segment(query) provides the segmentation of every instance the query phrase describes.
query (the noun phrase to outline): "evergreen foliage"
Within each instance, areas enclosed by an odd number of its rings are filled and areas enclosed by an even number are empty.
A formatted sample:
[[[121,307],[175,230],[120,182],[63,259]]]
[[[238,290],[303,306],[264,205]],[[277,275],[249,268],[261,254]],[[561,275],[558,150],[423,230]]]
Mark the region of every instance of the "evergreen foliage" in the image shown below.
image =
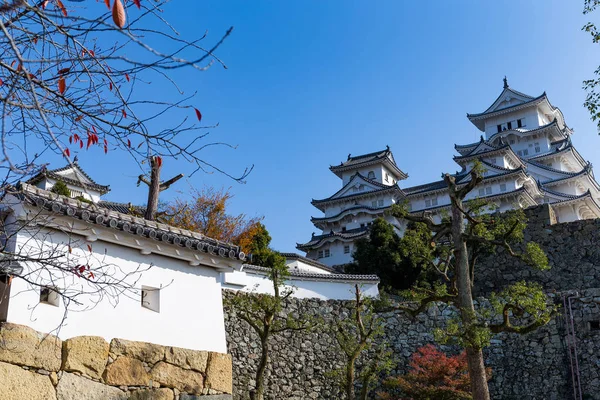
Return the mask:
[[[71,196],[71,193],[69,189],[65,183],[61,181],[57,181],[53,186],[51,189],[51,192],[64,196],[69,197]]]

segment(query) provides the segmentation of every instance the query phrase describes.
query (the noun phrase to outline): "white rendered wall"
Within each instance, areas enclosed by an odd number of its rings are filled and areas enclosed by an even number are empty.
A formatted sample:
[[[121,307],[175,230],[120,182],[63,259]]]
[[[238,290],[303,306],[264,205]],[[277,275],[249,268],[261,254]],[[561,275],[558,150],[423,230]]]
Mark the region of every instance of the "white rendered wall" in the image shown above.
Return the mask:
[[[331,272],[315,266],[306,263],[299,260],[292,260],[286,264],[290,271],[304,272],[309,273],[318,273],[327,275],[332,273]]]
[[[372,297],[376,297],[379,295],[377,283],[366,283],[358,281],[351,281],[303,280],[293,277],[286,282],[286,287],[294,290],[293,297],[300,298],[316,298],[324,300],[334,299],[339,300],[350,300],[354,299],[354,287],[357,283],[365,296]],[[234,271],[223,274],[223,287],[230,289],[251,292],[273,294],[272,282],[264,275],[257,273],[250,273]]]
[[[113,269],[115,277],[122,273],[129,273],[152,266],[149,270],[130,277],[130,282],[137,290],[143,286],[160,287],[160,313],[141,307],[140,292],[119,295],[118,304],[106,297],[96,304],[99,299],[93,296],[81,298],[85,303],[81,306],[72,306],[82,312],[69,311],[65,322],[60,326],[64,313],[64,305],[61,300],[60,307],[39,303],[39,289],[32,290],[24,280],[15,278],[12,284],[8,316],[8,321],[29,326],[41,332],[50,332],[60,328],[56,333],[61,339],[82,335],[98,335],[108,340],[120,338],[199,350],[227,353],[219,273],[215,269],[201,266],[191,266],[186,262],[153,254],[144,256],[137,250],[99,241],[91,243],[93,253],[89,253],[86,241],[72,244],[73,252],[69,257],[95,258],[89,262],[93,269],[101,263]],[[61,253],[68,254],[68,250],[63,244],[68,242],[68,238],[64,233],[55,232],[42,243],[48,249],[62,246]],[[39,241],[29,241],[27,236],[20,234],[16,245],[34,253],[41,245]],[[81,279],[72,276],[66,281],[57,283],[57,287],[65,286],[74,289],[86,283]]]

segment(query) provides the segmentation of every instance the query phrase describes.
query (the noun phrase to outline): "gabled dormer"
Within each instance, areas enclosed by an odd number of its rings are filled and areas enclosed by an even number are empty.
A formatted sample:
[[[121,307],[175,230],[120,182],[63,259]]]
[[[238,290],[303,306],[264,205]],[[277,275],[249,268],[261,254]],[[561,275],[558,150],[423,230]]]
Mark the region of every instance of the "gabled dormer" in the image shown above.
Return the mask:
[[[398,181],[406,179],[409,176],[401,170],[397,165],[389,146],[384,150],[356,156],[349,154],[347,160],[342,162],[338,165],[330,166],[330,170],[342,179],[342,184],[344,187],[357,172],[371,180],[389,186],[395,185]]]
[[[62,168],[51,170],[45,167],[37,174],[26,182],[42,189],[50,191],[57,182],[63,182],[69,190],[71,198],[76,198],[80,197],[89,201],[96,203],[100,201],[101,196],[111,191],[108,185],[101,185],[95,182],[79,165],[76,158],[72,163],[68,164]]]
[[[468,119],[480,130],[486,133],[486,137],[489,138],[493,135],[501,132],[515,130],[528,130],[535,129],[548,124],[556,120],[561,130],[565,128],[564,118],[561,111],[550,103],[545,92],[536,98],[510,88],[505,77],[503,90],[497,98],[484,112],[473,114],[467,114]]]

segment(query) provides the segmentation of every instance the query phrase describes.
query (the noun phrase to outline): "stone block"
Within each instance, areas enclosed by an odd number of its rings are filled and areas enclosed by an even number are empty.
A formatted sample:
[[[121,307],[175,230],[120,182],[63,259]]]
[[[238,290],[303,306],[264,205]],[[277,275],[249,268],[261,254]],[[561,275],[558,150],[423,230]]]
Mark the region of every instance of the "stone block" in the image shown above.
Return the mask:
[[[103,376],[105,383],[116,386],[148,386],[151,379],[146,370],[143,364],[140,360],[129,357],[123,356],[119,357],[112,363],[107,366]]]
[[[179,400],[232,400],[233,398],[231,394],[208,395],[192,395],[184,393],[180,394]]]
[[[0,362],[0,397],[4,400],[56,400],[56,395],[54,387],[51,382],[49,376],[34,373],[17,366],[2,362]]]
[[[204,378],[202,374],[198,372],[181,368],[164,362],[158,362],[151,371],[151,375],[153,380],[159,383],[163,386],[176,389],[180,391],[195,394],[202,393],[204,386]]]
[[[206,381],[205,386],[210,389],[229,394],[232,394],[232,360],[231,355],[219,353],[211,352],[209,354],[206,375]]]
[[[152,365],[156,364],[159,361],[164,361],[166,347],[150,343],[130,341],[122,339],[112,339],[110,346],[110,353],[115,356],[126,356],[134,358]]]
[[[57,396],[57,400],[123,400],[127,399],[127,394],[119,389],[73,374],[64,372],[62,375],[56,388]]]
[[[132,392],[128,400],[174,400],[174,394],[172,390],[167,388],[162,388],[158,389],[142,389]]]
[[[165,361],[171,364],[187,369],[192,369],[204,373],[206,370],[208,358],[208,351],[201,351],[186,349],[175,347],[170,347],[166,349],[165,357]]]
[[[58,371],[61,366],[61,353],[62,341],[55,336],[42,334],[26,326],[8,323],[3,323],[0,329],[0,361],[4,361],[9,363],[43,369],[49,371]]]
[[[94,378],[100,379],[105,369],[107,363],[109,351],[109,344],[102,337],[92,336],[80,336],[65,340],[62,345],[62,355],[63,361],[62,369],[66,371],[75,371],[80,372]]]

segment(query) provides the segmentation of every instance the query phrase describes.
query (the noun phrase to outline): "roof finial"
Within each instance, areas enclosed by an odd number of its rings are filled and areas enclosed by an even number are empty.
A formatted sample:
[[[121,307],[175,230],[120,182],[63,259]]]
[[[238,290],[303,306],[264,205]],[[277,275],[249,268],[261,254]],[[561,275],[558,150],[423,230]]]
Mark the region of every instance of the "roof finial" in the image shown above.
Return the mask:
[[[386,150],[389,151],[390,149],[389,145],[386,145]]]
[[[507,89],[509,87],[506,75],[503,80],[504,84],[504,89]]]
[[[349,161],[351,157],[351,153],[349,153],[348,155],[348,159]]]
[[[77,163],[78,161],[78,157],[77,154],[73,160],[73,163]]]

